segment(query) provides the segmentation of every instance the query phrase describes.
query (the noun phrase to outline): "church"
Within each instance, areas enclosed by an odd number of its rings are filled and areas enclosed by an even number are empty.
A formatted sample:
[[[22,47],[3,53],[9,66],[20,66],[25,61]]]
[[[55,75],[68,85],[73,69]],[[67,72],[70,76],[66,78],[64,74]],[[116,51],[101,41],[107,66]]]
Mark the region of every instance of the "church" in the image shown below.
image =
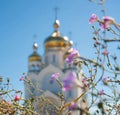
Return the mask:
[[[82,94],[83,90],[83,89],[77,87],[73,89],[66,92],[63,92],[61,87],[60,84],[69,73],[69,72],[73,72],[77,73],[77,78],[80,84],[81,83],[82,85],[82,75],[81,77],[82,68],[80,67],[78,68],[74,63],[70,64],[67,63],[65,59],[70,53],[71,50],[73,46],[73,42],[72,41],[68,39],[68,37],[61,35],[60,28],[60,23],[58,19],[56,19],[54,24],[53,25],[54,30],[53,33],[44,40],[44,54],[41,56],[37,50],[38,48],[38,44],[35,42],[34,41],[33,48],[33,52],[28,58],[28,71],[27,80],[28,78],[31,82],[31,85],[29,85],[25,83],[25,97],[27,98],[36,97],[36,101],[34,105],[35,107],[36,112],[37,112],[41,115],[58,115],[59,108],[64,104],[64,103],[69,102],[78,97]],[[54,73],[58,73],[60,74],[59,81],[61,81],[59,83],[56,81],[51,81],[51,77]],[[84,109],[86,105],[86,102],[83,103],[82,99],[77,102],[77,104],[80,108]],[[74,111],[68,114],[69,115],[80,115],[80,112],[78,111]],[[66,115],[68,108],[61,113],[62,115]]]

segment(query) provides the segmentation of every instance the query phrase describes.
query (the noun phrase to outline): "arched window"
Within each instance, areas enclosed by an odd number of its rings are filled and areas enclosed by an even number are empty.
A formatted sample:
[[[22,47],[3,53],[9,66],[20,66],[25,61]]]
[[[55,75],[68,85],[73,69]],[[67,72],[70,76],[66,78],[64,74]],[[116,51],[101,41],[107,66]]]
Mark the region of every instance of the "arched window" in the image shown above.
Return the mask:
[[[40,72],[41,67],[39,67],[41,66],[37,64],[36,67],[36,71],[39,72]]]
[[[47,66],[48,63],[48,56],[45,56],[45,62]]]
[[[30,72],[34,72],[35,70],[35,66],[36,65],[32,64],[29,69]]]
[[[71,97],[72,97],[72,90],[69,90],[68,92],[68,96]]]
[[[57,56],[53,55],[53,63],[57,62],[56,61],[56,57]]]

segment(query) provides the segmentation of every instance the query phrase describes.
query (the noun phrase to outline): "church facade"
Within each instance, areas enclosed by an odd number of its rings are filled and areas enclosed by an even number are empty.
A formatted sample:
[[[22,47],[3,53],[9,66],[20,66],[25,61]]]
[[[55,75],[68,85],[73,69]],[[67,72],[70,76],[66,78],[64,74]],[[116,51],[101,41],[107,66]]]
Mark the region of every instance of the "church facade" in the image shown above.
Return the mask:
[[[82,85],[82,78],[81,74],[82,70],[79,66],[79,68],[74,64],[70,64],[66,63],[65,58],[69,55],[73,45],[73,42],[69,40],[66,36],[62,36],[60,32],[59,27],[60,25],[59,20],[55,20],[54,27],[54,31],[50,36],[45,39],[44,44],[44,52],[43,56],[41,56],[39,55],[37,50],[38,48],[38,46],[36,42],[33,44],[33,53],[29,56],[28,67],[28,71],[27,80],[28,78],[31,82],[31,86],[30,86],[25,83],[25,96],[26,98],[37,97],[36,100],[34,107],[35,105],[35,110],[42,115],[58,115],[58,111],[61,105],[65,103],[65,102],[69,102],[78,97],[82,94],[83,90],[83,89],[77,87],[73,89],[63,93],[62,89],[57,81],[51,81],[51,76],[55,73],[59,73],[60,77],[59,76],[59,81],[62,82],[65,78],[65,77],[69,75],[69,72],[73,72],[77,73],[77,78],[80,84],[81,83]],[[84,108],[85,104],[82,104],[82,100],[81,100],[79,101],[78,102],[78,106],[80,106],[80,108]],[[71,115],[79,115],[79,111],[75,111],[71,113],[73,114]],[[67,115],[65,114],[67,110],[64,110],[62,114],[63,115]]]

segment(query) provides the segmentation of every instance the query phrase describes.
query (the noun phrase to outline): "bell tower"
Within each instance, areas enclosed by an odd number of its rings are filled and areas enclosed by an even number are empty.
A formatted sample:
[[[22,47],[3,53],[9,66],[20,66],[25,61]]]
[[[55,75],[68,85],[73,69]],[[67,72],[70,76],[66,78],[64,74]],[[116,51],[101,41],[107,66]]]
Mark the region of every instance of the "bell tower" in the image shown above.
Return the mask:
[[[41,69],[41,56],[37,53],[38,45],[36,42],[34,42],[33,47],[33,52],[29,57],[29,61],[28,70],[30,74],[31,72],[34,73],[39,73]]]
[[[38,77],[39,74],[42,69],[42,59],[40,55],[39,55],[37,51],[38,47],[38,45],[35,41],[33,44],[33,52],[28,58],[28,72],[27,79],[30,80],[31,84],[32,82],[32,86],[31,86],[26,83],[25,84],[25,94],[26,98],[30,98],[36,95],[37,95],[36,92],[36,87],[37,89],[36,85]]]

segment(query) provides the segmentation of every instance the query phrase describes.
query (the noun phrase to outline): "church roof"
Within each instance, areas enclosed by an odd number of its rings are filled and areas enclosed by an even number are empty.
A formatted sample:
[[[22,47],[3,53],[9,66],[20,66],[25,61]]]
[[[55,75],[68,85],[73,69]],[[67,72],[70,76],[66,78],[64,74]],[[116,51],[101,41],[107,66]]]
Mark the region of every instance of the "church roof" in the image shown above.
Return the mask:
[[[41,57],[37,52],[37,50],[38,46],[36,42],[33,44],[33,48],[34,52],[29,56],[29,60],[30,62],[35,61],[41,61]]]
[[[59,20],[56,20],[54,24],[54,28],[55,30],[52,34],[52,35],[47,38],[44,42],[45,48],[58,47],[62,47],[71,46],[72,44],[72,42],[68,40],[69,39],[65,36],[63,36],[61,35],[59,30],[58,30],[60,25]]]
[[[29,57],[29,61],[41,61],[41,57],[37,52],[33,52]]]

